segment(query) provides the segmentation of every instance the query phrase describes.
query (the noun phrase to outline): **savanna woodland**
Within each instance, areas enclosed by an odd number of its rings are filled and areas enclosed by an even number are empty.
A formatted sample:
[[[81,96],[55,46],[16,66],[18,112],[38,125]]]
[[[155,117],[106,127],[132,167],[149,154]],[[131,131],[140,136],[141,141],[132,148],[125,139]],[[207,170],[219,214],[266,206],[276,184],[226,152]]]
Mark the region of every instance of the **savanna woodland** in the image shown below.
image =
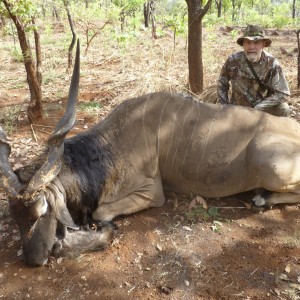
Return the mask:
[[[216,82],[225,59],[232,53],[241,50],[235,41],[247,24],[261,25],[273,42],[266,50],[279,59],[291,91],[290,103],[293,118],[300,121],[299,63],[300,59],[298,32],[300,28],[300,0],[98,0],[0,0],[0,121],[7,134],[12,150],[9,161],[15,169],[30,163],[44,148],[47,140],[63,113],[73,66],[76,39],[80,40],[81,47],[80,88],[77,109],[77,121],[69,135],[84,131],[100,121],[117,105],[126,99],[155,91],[164,91],[190,93],[206,101],[216,102]],[[22,253],[18,228],[10,216],[6,194],[0,189],[0,299],[250,299],[300,299],[300,211],[297,205],[278,206],[263,212],[252,211],[250,199],[254,196],[249,192],[225,198],[205,199],[197,195],[168,194],[166,205],[115,219],[118,229],[111,246],[103,252],[86,253],[72,259],[51,257],[45,266],[38,268],[28,268],[21,260]]]

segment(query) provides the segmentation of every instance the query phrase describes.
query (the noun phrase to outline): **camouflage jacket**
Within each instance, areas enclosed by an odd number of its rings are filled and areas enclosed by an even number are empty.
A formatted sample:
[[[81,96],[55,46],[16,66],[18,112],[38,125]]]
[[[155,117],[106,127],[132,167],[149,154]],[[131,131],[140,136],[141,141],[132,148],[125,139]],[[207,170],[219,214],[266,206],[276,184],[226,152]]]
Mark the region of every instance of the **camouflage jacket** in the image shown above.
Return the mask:
[[[229,57],[222,68],[218,81],[218,96],[221,104],[233,104],[237,105],[250,106],[260,110],[266,110],[281,103],[286,102],[290,94],[289,88],[281,67],[277,59],[267,52],[263,50],[261,58],[258,62],[252,64],[255,71],[266,88],[261,88],[257,82],[248,65],[243,51],[233,54]],[[229,92],[230,84],[232,94],[229,99]]]

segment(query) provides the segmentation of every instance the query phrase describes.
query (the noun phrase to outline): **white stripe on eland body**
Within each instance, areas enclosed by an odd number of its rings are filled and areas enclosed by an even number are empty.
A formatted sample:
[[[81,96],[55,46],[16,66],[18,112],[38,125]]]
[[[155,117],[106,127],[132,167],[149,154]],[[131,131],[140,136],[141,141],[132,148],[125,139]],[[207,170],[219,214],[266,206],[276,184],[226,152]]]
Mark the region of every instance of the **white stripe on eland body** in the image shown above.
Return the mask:
[[[169,144],[169,149],[168,149],[165,161],[164,171],[163,174],[164,179],[166,174],[166,169],[169,155],[171,148],[173,138],[177,119],[177,117],[179,113],[185,102],[183,101],[181,101],[181,104],[178,110],[176,111],[174,120],[173,125],[173,127],[171,136]]]
[[[204,157],[209,140],[213,125],[215,121],[215,119],[217,115],[223,108],[223,106],[221,106],[219,110],[216,112],[211,121],[210,128],[209,128],[205,143],[201,157],[197,168],[197,174],[196,172],[197,181],[199,181],[199,169],[201,165],[201,163]]]

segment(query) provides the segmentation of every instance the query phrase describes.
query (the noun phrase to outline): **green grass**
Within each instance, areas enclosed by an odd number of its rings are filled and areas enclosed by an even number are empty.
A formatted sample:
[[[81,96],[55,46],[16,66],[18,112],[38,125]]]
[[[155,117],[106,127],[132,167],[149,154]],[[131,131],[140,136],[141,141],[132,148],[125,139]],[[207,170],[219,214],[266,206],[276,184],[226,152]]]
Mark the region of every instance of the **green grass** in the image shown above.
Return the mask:
[[[101,103],[97,102],[79,102],[77,108],[78,110],[87,112],[92,113],[97,113],[102,107]]]

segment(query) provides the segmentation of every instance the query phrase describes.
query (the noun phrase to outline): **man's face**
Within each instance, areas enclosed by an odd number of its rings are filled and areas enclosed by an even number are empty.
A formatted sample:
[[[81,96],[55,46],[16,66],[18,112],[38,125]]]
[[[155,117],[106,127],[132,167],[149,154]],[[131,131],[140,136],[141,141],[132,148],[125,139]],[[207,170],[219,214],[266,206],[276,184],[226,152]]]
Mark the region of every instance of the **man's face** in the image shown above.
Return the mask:
[[[250,40],[244,39],[243,44],[244,51],[247,59],[251,62],[255,62],[259,60],[261,56],[262,52],[263,49],[265,45],[265,41],[263,40],[252,41]]]

